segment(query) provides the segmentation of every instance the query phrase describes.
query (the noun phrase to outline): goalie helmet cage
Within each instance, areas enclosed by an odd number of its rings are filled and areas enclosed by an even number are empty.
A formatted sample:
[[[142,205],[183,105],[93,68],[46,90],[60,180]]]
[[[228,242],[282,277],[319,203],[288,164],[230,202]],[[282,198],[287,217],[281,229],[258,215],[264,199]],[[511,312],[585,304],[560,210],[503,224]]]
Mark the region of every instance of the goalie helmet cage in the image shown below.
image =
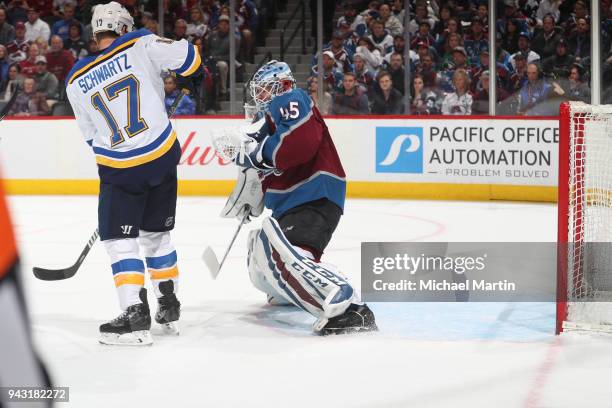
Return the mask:
[[[558,214],[557,300],[556,334],[570,330],[581,330],[612,333],[612,109],[612,105],[590,105],[579,102],[562,103],[560,110]]]

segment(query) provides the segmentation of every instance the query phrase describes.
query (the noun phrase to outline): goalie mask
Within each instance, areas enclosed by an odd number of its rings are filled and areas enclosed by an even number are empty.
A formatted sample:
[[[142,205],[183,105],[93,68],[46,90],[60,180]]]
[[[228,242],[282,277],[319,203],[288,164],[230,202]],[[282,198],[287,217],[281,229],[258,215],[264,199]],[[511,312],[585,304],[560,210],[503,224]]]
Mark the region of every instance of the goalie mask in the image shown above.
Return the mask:
[[[99,32],[110,31],[121,35],[125,32],[129,32],[133,31],[134,21],[128,10],[117,2],[113,1],[107,4],[98,5],[94,6],[93,10],[91,23],[94,36]]]
[[[256,72],[251,80],[250,87],[250,95],[258,110],[262,111],[266,109],[274,97],[285,93],[291,90],[295,87],[295,80],[288,65],[284,62],[273,60],[263,66]]]

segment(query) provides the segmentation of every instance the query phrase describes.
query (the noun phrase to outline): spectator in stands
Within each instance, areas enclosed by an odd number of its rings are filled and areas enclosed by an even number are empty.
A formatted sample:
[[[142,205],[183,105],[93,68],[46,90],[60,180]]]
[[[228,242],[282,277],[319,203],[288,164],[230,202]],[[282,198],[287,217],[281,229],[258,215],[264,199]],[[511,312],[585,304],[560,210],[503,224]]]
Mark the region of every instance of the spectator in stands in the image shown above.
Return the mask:
[[[513,20],[517,26],[517,32],[520,32],[527,28],[523,23],[525,20],[525,16],[518,10],[517,5],[517,0],[504,0],[503,16],[497,20],[496,25],[497,26],[496,31],[497,32],[504,36],[507,34],[507,25],[508,21]]]
[[[38,10],[30,6],[27,11],[27,22],[25,23],[26,31],[25,37],[27,41],[34,42],[41,36],[45,41],[49,41],[50,35],[50,28],[48,24],[44,21],[39,18],[39,14]]]
[[[415,74],[412,79],[411,90],[411,105],[410,114],[427,114],[426,106],[427,108],[426,95],[425,88],[423,78],[420,74]]]
[[[25,77],[31,78],[35,75],[36,71],[36,59],[39,55],[38,45],[34,43],[35,44],[31,44],[28,50],[28,57],[24,60],[19,63],[20,69],[21,74]]]
[[[332,102],[332,97],[330,93],[323,89],[323,94],[320,106],[319,104],[318,91],[318,78],[315,76],[311,76],[307,81],[307,90],[314,104],[323,115],[327,115],[331,112]]]
[[[177,19],[174,24],[174,29],[171,38],[176,41],[179,41],[183,39],[188,40],[187,33],[187,22],[183,19]]]
[[[354,4],[350,1],[346,1],[343,6],[344,10],[343,16],[338,19],[337,24],[337,29],[346,26],[347,28],[347,34],[352,35],[354,34],[360,37],[364,36],[366,34],[367,26],[364,18],[362,15],[358,15]]]
[[[338,30],[333,32],[330,44],[324,47],[324,51],[327,50],[331,51],[334,55],[336,67],[342,72],[346,72],[350,70],[351,62],[347,51],[343,45],[343,38],[342,33]],[[313,65],[317,64],[316,57],[314,58]]]
[[[518,51],[510,57],[509,64],[515,69],[515,59],[518,54],[523,55],[526,59],[528,64],[529,63],[535,62],[540,60],[540,55],[530,49],[530,43],[531,35],[527,32],[522,32],[519,34],[518,45]]]
[[[549,76],[553,78],[568,78],[569,76],[571,66],[575,63],[576,59],[573,55],[568,53],[567,43],[565,39],[561,39],[557,42],[555,54],[543,61],[543,71]]]
[[[353,72],[358,85],[362,87],[363,91],[367,92],[369,93],[374,82],[375,74],[368,70],[363,54],[359,53],[356,53],[353,58],[354,63],[353,64],[354,69]]]
[[[23,61],[27,58],[27,52],[29,48],[29,44],[25,37],[25,25],[22,21],[15,24],[15,37],[13,41],[7,45],[7,49],[11,63]]]
[[[153,33],[157,35],[160,35],[159,28],[159,26],[156,20],[152,19],[151,19],[149,20],[148,20],[145,26],[146,29]]]
[[[472,106],[473,100],[469,90],[470,85],[467,72],[463,69],[457,69],[454,73],[452,80],[454,88],[454,92],[447,94],[443,101],[441,110],[443,115],[470,115],[472,111]]]
[[[355,52],[362,54],[364,59],[366,63],[366,67],[373,73],[376,73],[381,66],[383,62],[383,57],[379,48],[375,46],[374,42],[371,38],[366,36],[367,37],[361,37],[358,42],[358,46]]]
[[[389,52],[385,55],[384,56],[384,61],[389,64],[391,56],[394,53],[398,53],[402,55],[404,55],[405,44],[405,40],[403,34],[398,34],[400,35],[395,35],[393,39],[393,46]],[[411,56],[411,58],[415,57],[413,52],[410,52]]]
[[[403,24],[405,20],[404,0],[393,0],[392,5],[392,12],[398,19]]]
[[[370,1],[369,0],[367,9],[366,9],[359,14],[364,17],[366,25],[369,27],[371,22],[379,18],[380,14],[379,14],[378,10],[380,6],[380,2],[375,0],[374,1]]]
[[[391,13],[391,8],[389,4],[383,3],[379,8],[380,20],[384,25],[385,30],[392,36],[403,33],[403,25],[397,17]]]
[[[411,20],[408,26],[408,30],[413,36],[415,32],[416,33],[419,28],[420,23],[424,21],[428,23],[432,30],[435,26],[435,19],[428,15],[427,3],[423,2],[418,2],[415,7],[415,16],[413,20]]]
[[[564,32],[566,37],[570,36],[577,28],[578,24],[578,20],[588,18],[588,9],[585,2],[581,0],[574,2],[573,14],[564,22],[561,24],[564,28]]]
[[[477,9],[476,17],[479,18],[483,25],[484,31],[488,32],[489,27],[488,18],[488,5],[485,3],[479,3]]]
[[[387,71],[390,76],[392,81],[393,87],[397,90],[403,95],[405,86],[404,87],[405,70],[403,64],[403,56],[398,53],[394,53],[391,57],[389,65]]]
[[[74,18],[75,10],[75,6],[71,3],[65,3],[62,8],[63,18],[53,24],[51,31],[51,35],[57,35],[64,41],[68,40],[69,36],[70,25],[73,23],[76,23],[82,26],[80,22]],[[83,31],[81,28],[81,32]]]
[[[366,95],[357,84],[355,76],[352,72],[344,73],[344,76],[342,82],[342,89],[334,95],[332,109],[332,114],[337,115],[344,115],[365,114],[369,113],[368,104],[368,99]]]
[[[591,32],[589,23],[587,18],[579,18],[577,21],[576,28],[569,38],[568,41],[568,49],[569,53],[573,54],[578,61],[590,57],[591,47]]]
[[[208,33],[208,27],[204,21],[204,15],[202,11],[199,6],[193,6],[190,10],[190,21],[187,27],[186,35],[193,41],[196,38],[204,38]]]
[[[521,89],[519,95],[519,106],[517,114],[522,115],[529,115],[534,116],[549,114],[544,103],[549,97],[551,92],[551,85],[541,78],[539,66],[535,63],[528,63],[527,68],[527,74],[528,80]]]
[[[544,19],[545,16],[550,15],[553,19],[553,25],[559,22],[560,18],[560,12],[559,8],[563,1],[564,0],[541,0],[538,7],[536,14],[537,21],[538,25],[543,25]]]
[[[423,77],[425,87],[432,88],[437,87],[439,80],[439,75],[435,67],[432,55],[428,54],[422,58],[416,72]]]
[[[445,54],[448,50],[448,45],[450,35],[458,35],[458,38],[462,38],[461,35],[461,28],[459,20],[455,17],[451,17],[448,21],[446,27],[443,32],[439,33],[435,45],[437,52],[441,55]]]
[[[2,99],[4,101],[8,101],[17,89],[21,88],[23,83],[23,78],[19,71],[19,67],[18,63],[14,63],[9,66],[8,75],[8,81],[4,90],[3,89],[4,95]]]
[[[238,18],[238,28],[241,34],[240,55],[242,56],[242,60],[252,63],[254,62],[254,54],[255,42],[254,33],[256,32],[258,24],[258,15],[257,8],[251,0],[242,0],[240,1],[236,1],[236,14]],[[330,29],[333,22],[329,21]]]
[[[322,60],[323,72],[322,76],[325,90],[331,92],[335,92],[341,85],[343,80],[343,76],[342,72],[338,69],[335,63],[335,59],[333,53],[328,50],[323,52]],[[318,66],[316,65],[312,67],[312,73],[316,76],[318,72]]]
[[[374,90],[372,94],[372,99],[371,112],[374,114],[384,115],[403,114],[405,110],[403,99],[403,95],[398,90],[393,87],[392,79],[388,72],[382,71],[378,74],[377,79],[378,87],[374,87]]]
[[[453,59],[446,70],[440,76],[441,80],[440,84],[444,91],[448,92],[452,92],[454,85],[454,73],[459,69],[465,70],[467,75],[469,76],[468,72],[469,68],[467,64],[467,53],[463,47],[455,47],[452,55]]]
[[[23,82],[23,91],[18,94],[13,105],[9,111],[8,115],[21,116],[39,116],[46,115],[49,111],[49,107],[46,98],[44,94],[36,91],[36,86],[34,78],[26,78]]]
[[[36,57],[36,73],[34,77],[37,86],[37,90],[45,94],[48,99],[54,100],[58,100],[58,88],[59,82],[55,76],[47,70],[47,62],[45,57],[41,55]]]
[[[48,70],[55,75],[59,81],[63,83],[65,80],[67,75],[71,69],[75,62],[72,52],[63,49],[63,42],[60,36],[56,35],[52,35],[50,43],[51,43],[50,51],[46,55]]]
[[[27,11],[28,5],[26,0],[10,0],[7,9],[7,17],[9,21],[12,25],[16,25],[18,21],[24,23],[27,21]]]
[[[438,65],[443,70],[447,70],[453,67],[454,65],[453,59],[454,51],[457,47],[462,47],[463,41],[462,37],[458,33],[453,33],[448,36],[444,49],[444,54],[441,60]]]
[[[476,91],[473,97],[472,112],[474,114],[489,114],[489,96],[490,78],[489,71],[484,71],[479,78],[478,83],[475,87]],[[499,87],[499,80],[496,89],[496,99],[498,103],[505,100],[511,95],[500,86]]]
[[[569,80],[559,81],[552,82],[553,92],[569,101],[581,101],[587,103],[591,103],[591,92],[590,88],[584,79],[584,67],[578,64],[575,64],[571,66]]]
[[[393,37],[385,32],[383,23],[375,20],[370,24],[370,28],[371,34],[365,38],[370,38],[374,46],[378,48],[383,55],[387,53],[388,49],[389,51],[393,45]]]
[[[518,50],[519,28],[519,24],[517,20],[513,19],[509,19],[506,22],[505,34],[498,33],[501,35],[501,48],[506,51],[511,55],[515,54]]]
[[[480,53],[478,64],[472,65],[470,71],[470,75],[472,86],[472,92],[476,91],[476,87],[479,83],[480,78],[483,73],[489,70],[490,55],[488,50],[485,50]]]
[[[534,51],[540,55],[543,60],[555,54],[555,51],[557,43],[561,38],[560,34],[556,33],[554,19],[552,15],[548,14],[542,19],[542,28],[535,36],[531,45]]]
[[[227,83],[229,67],[229,57],[230,37],[234,37],[229,35],[229,17],[223,15],[219,17],[216,29],[209,35],[207,43],[207,53],[216,60],[216,66],[219,72],[220,80],[220,95],[225,98],[228,92],[227,87]],[[237,50],[239,45],[239,39],[235,38]]]
[[[489,49],[489,40],[484,29],[483,22],[478,18],[474,18],[471,23],[470,29],[470,33],[467,34],[464,44],[470,65],[478,65],[481,53],[484,51]]]
[[[509,91],[513,92],[519,92],[528,81],[527,70],[527,61],[525,57],[521,54],[517,54],[515,61],[515,70],[511,74],[508,83],[508,87]]]
[[[8,82],[8,73],[10,65],[8,58],[6,47],[0,44],[0,92],[4,91]]]
[[[88,55],[87,44],[82,39],[82,32],[81,34],[82,25],[74,23],[70,25],[69,38],[64,44],[64,48],[72,52],[72,53],[76,61]]]
[[[169,75],[164,78],[164,83],[165,99],[164,99],[166,110],[169,113],[172,106],[181,92],[177,88],[177,81],[175,77],[171,75]],[[184,95],[178,104],[174,113],[175,116],[191,115],[195,115],[195,102],[191,99],[190,95]]]
[[[436,22],[432,31],[432,35],[438,36],[442,34],[447,28],[450,19],[454,13],[453,6],[447,3],[442,5],[441,6],[438,14],[440,18]]]
[[[7,21],[7,17],[6,10],[0,7],[0,44],[5,46],[14,40],[15,36],[15,30],[13,26]]]
[[[416,49],[418,45],[423,43],[432,48],[435,44],[435,40],[431,33],[431,28],[427,21],[421,21],[417,32],[415,36],[411,40],[411,49]]]

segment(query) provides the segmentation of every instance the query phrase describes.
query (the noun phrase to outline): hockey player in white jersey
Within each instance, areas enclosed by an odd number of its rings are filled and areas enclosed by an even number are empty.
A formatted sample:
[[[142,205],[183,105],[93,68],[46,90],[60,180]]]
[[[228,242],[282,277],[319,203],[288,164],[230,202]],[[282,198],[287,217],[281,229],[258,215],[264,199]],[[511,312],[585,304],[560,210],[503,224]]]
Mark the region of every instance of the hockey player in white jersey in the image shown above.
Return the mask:
[[[295,87],[295,81],[288,64],[271,60],[256,72],[250,84],[250,91],[260,119],[238,136],[235,163],[244,169],[239,174],[239,180],[223,211],[222,216],[237,216],[240,220],[247,211],[254,216],[261,215],[264,205],[272,211],[272,216],[265,219],[260,230],[251,231],[248,240],[249,253],[247,263],[251,280],[256,287],[266,293],[271,304],[287,303],[298,306],[318,319],[314,326],[315,333],[323,335],[373,331],[377,329],[373,312],[361,302],[358,293],[335,266],[320,260],[340,220],[344,206],[346,187],[345,174],[331,136],[319,111],[305,92]],[[221,138],[215,145],[223,153]],[[262,182],[257,174],[264,175]]]
[[[111,267],[122,313],[115,319],[100,326],[100,342],[106,344],[128,344],[145,345],[153,342],[149,331],[151,322],[146,289],[144,289],[145,263],[158,301],[158,307],[155,319],[167,332],[179,334],[176,324],[180,314],[180,304],[176,296],[178,285],[177,255],[170,238],[170,230],[174,228],[177,190],[176,169],[180,155],[180,145],[165,110],[162,71],[172,71],[181,76],[192,75],[200,66],[201,60],[196,47],[184,40],[174,41],[159,37],[144,29],[133,31],[133,19],[124,7],[114,2],[94,7],[91,25],[100,53],[78,60],[66,79],[67,93],[81,131],[94,152],[100,178],[98,221],[100,236],[111,259]],[[145,262],[140,258],[140,249],[144,250]]]

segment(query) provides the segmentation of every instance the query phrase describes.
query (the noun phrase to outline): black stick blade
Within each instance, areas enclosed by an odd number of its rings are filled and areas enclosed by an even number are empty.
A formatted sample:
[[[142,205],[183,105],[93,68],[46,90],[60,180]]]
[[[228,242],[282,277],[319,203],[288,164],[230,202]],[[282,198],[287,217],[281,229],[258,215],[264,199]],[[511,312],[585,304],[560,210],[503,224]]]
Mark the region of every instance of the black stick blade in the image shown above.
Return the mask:
[[[47,281],[51,281],[62,280],[70,278],[75,275],[79,266],[75,265],[68,268],[55,270],[36,267],[33,268],[33,272],[36,277],[41,280]]]

